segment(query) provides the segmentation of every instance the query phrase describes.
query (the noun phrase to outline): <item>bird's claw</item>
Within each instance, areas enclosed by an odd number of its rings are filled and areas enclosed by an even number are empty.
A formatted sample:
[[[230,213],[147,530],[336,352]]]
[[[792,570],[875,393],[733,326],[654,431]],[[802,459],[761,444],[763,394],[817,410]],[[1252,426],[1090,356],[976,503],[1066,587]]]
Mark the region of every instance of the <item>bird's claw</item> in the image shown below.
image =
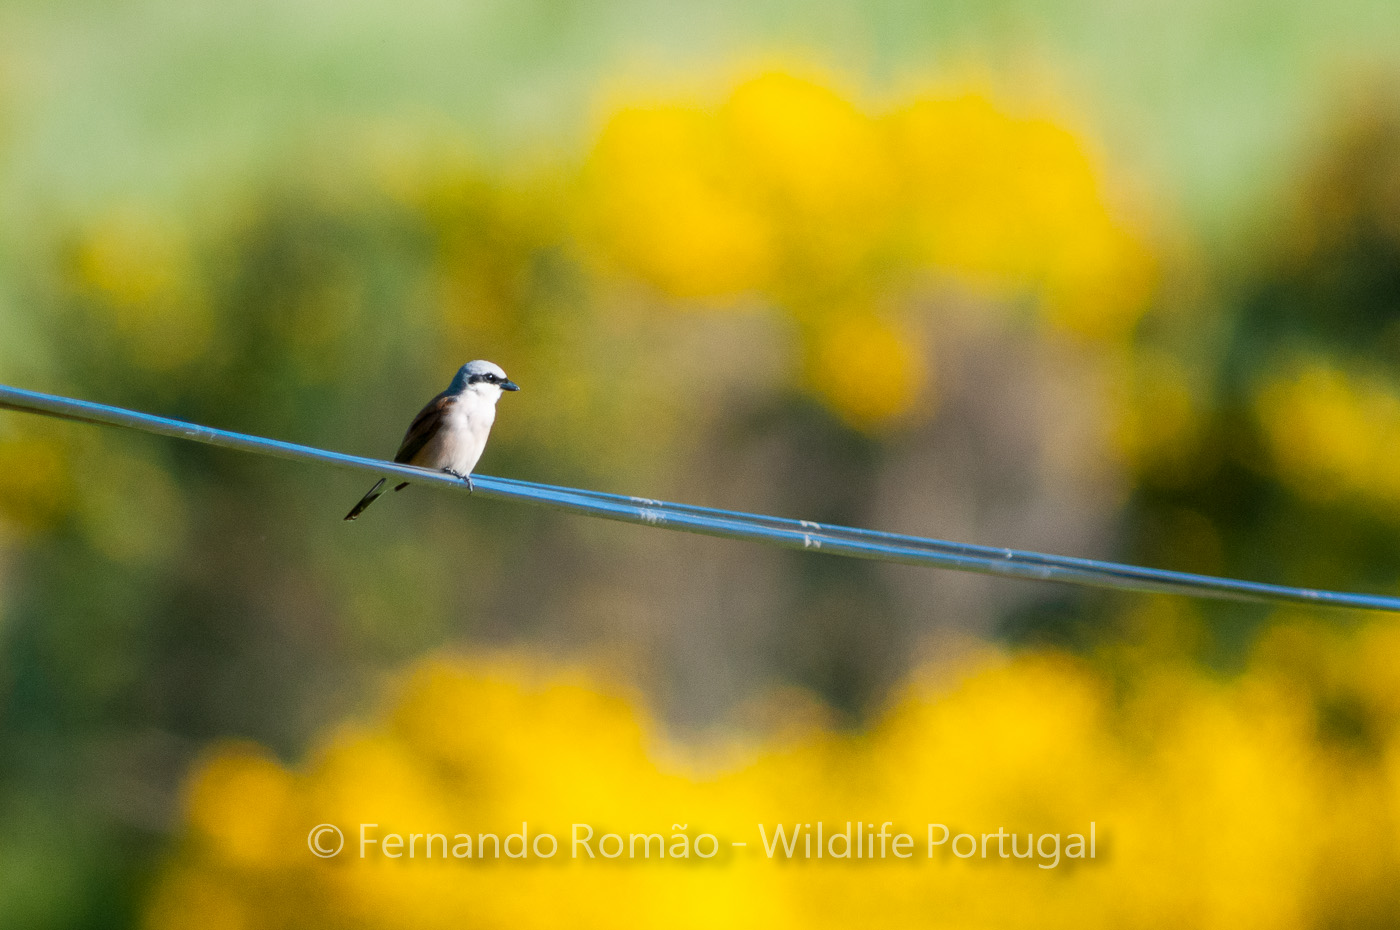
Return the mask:
[[[466,483],[469,491],[474,491],[474,485],[470,476],[466,474],[461,473],[454,469],[446,468],[444,472]]]

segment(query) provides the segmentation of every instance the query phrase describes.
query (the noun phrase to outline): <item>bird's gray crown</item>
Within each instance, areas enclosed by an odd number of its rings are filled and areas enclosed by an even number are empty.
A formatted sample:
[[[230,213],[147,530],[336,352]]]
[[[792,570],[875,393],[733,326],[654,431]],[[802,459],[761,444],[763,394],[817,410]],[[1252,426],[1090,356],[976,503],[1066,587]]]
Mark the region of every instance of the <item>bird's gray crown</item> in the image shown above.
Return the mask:
[[[465,390],[470,384],[489,379],[484,376],[493,376],[501,382],[508,380],[504,370],[494,363],[486,360],[474,360],[462,366],[456,374],[448,390],[452,393],[457,393]]]

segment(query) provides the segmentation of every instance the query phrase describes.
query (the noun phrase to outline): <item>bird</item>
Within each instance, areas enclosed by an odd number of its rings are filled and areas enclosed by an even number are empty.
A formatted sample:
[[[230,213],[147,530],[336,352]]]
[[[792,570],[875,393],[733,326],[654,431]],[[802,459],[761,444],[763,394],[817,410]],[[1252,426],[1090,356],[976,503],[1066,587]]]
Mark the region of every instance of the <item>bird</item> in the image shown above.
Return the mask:
[[[456,373],[448,388],[428,402],[411,422],[393,462],[441,470],[466,482],[469,490],[473,489],[470,474],[483,453],[495,416],[497,402],[504,391],[516,392],[520,389],[497,364],[485,360],[476,360],[463,365]],[[387,479],[381,478],[347,514],[344,520],[353,521],[380,496]],[[401,482],[393,490],[401,491],[410,482]]]

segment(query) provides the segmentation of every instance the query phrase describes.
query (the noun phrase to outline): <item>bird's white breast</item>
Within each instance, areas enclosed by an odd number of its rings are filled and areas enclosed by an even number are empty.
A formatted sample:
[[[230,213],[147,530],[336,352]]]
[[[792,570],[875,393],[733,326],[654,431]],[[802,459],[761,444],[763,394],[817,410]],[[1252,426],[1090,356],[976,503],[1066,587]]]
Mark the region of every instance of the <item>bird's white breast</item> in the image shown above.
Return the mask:
[[[433,467],[450,468],[462,474],[470,474],[483,453],[495,416],[495,400],[470,390],[463,393],[446,414],[443,426],[435,440],[441,440],[434,458],[438,459]]]

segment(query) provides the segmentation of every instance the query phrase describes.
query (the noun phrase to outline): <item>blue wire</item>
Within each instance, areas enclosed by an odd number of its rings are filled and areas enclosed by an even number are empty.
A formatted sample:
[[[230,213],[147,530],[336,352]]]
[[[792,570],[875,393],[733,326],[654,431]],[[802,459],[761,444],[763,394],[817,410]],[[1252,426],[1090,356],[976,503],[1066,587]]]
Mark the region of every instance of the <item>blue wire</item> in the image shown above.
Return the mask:
[[[1036,580],[1054,581],[1102,588],[1262,603],[1281,603],[1400,612],[1400,597],[1308,589],[1010,549],[990,547],[681,504],[482,475],[473,477],[477,496],[539,505],[566,512],[727,538],[747,540],[814,552]],[[299,461],[314,462],[466,491],[466,483],[441,472],[222,430],[111,406],[0,385],[0,407],[82,422],[123,427],[219,446]]]

